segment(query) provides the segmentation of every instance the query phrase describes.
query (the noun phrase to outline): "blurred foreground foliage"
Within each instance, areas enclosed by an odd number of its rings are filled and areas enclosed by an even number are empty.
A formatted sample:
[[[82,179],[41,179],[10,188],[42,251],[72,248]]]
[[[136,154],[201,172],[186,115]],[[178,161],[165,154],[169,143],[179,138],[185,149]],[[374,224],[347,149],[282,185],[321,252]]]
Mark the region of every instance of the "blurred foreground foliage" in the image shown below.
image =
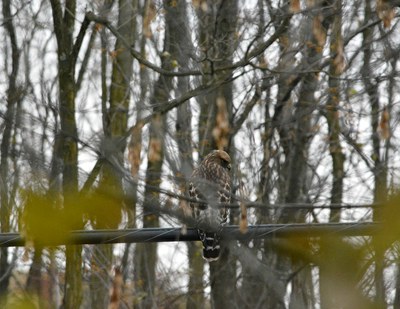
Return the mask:
[[[400,226],[399,222],[400,214],[400,195],[395,195],[385,203],[381,205],[377,211],[379,219],[380,227],[372,237],[342,237],[333,233],[315,238],[292,235],[277,239],[266,239],[265,243],[272,243],[271,248],[287,258],[294,265],[292,278],[307,267],[317,267],[320,277],[325,276],[326,279],[321,287],[324,297],[329,298],[330,308],[384,308],[365,292],[362,282],[364,277],[376,267],[376,259],[393,249],[400,236]],[[25,203],[20,222],[27,239],[27,245],[60,244],[65,243],[68,239],[69,233],[78,227],[84,222],[104,226],[114,226],[120,223],[122,211],[117,197],[96,192],[84,198],[80,196],[75,198],[74,207],[62,207],[61,200],[54,199],[47,195],[39,194],[32,191],[26,191],[23,195]],[[25,294],[19,298],[10,298],[6,308],[41,308],[44,304],[39,304],[34,294]]]
[[[22,193],[24,201],[24,205],[20,219],[20,229],[27,240],[27,243],[34,243],[40,245],[63,244],[67,243],[71,231],[80,230],[89,224],[93,227],[110,228],[115,228],[121,222],[122,214],[120,199],[118,197],[99,191],[89,194],[83,197],[78,195],[70,199],[74,201],[73,205],[63,205],[62,199],[53,196],[53,195],[37,193],[31,190],[27,190]]]

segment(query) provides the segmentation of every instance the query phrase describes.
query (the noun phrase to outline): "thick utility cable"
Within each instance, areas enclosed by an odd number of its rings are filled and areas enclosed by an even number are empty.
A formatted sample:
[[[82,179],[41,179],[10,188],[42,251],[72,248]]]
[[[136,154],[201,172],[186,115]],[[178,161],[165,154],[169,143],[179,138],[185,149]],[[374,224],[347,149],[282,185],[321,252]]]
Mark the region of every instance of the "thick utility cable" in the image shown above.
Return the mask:
[[[82,244],[103,244],[157,242],[192,241],[199,240],[197,230],[193,228],[189,228],[185,230],[179,227],[173,228],[154,228],[132,229],[110,230],[73,231],[63,237],[49,237],[49,239],[42,239],[35,241],[42,246],[52,246]],[[242,233],[237,226],[225,226],[222,231],[222,238],[227,239],[232,239],[247,240],[255,238],[278,237],[307,237],[336,236],[370,236],[379,231],[380,225],[376,223],[362,222],[364,223],[336,223],[314,224],[302,224],[298,223],[288,224],[269,224],[249,226],[247,233]],[[0,236],[0,247],[5,247],[24,246],[27,240],[18,233],[2,233]]]

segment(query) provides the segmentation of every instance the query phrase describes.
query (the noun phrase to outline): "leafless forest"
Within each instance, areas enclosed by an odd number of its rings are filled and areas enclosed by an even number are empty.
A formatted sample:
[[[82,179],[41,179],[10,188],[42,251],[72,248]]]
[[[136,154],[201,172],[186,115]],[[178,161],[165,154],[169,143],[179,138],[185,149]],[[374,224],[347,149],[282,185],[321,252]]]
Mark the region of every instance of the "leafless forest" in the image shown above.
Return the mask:
[[[25,240],[24,246],[8,246],[6,241],[0,241],[0,308],[291,308],[400,308],[400,246],[400,198],[398,194],[400,182],[400,83],[400,33],[399,0],[249,0],[98,0],[92,1],[62,0],[1,0],[0,28],[0,236],[18,232]],[[221,260],[208,264],[201,258],[201,245],[198,241],[121,243],[117,244],[72,244],[65,240],[75,230],[123,230],[176,227],[185,235],[195,224],[188,214],[187,181],[194,167],[213,149],[226,150],[232,158],[233,198],[229,221],[245,236],[248,229],[257,226],[276,226],[276,232],[307,224],[311,230],[320,223],[332,229],[319,234],[288,232],[279,235],[272,232],[255,238],[226,239]]]

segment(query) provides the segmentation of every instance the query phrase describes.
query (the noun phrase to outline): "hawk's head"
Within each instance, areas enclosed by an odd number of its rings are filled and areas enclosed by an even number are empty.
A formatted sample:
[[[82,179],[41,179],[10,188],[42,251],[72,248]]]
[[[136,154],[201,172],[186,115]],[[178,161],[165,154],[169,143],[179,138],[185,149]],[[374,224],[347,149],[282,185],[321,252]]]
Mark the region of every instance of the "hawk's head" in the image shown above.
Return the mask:
[[[215,150],[208,154],[204,160],[205,163],[212,163],[217,164],[228,170],[231,170],[231,159],[229,155],[229,154],[224,151],[220,150]]]

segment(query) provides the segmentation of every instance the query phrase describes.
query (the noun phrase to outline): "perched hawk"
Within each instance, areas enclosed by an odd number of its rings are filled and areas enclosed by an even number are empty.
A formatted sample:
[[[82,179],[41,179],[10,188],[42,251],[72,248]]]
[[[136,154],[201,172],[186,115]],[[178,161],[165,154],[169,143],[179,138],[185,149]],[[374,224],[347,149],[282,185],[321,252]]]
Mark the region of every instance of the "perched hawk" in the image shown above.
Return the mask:
[[[189,185],[189,194],[191,198],[203,201],[198,203],[194,202],[190,202],[190,206],[197,223],[198,233],[203,245],[203,257],[208,261],[213,261],[218,259],[220,253],[219,234],[223,224],[227,222],[228,209],[224,207],[220,207],[219,204],[229,204],[231,200],[231,179],[230,175],[231,163],[231,157],[224,151],[218,150],[214,150],[206,156],[199,166],[193,171]]]

